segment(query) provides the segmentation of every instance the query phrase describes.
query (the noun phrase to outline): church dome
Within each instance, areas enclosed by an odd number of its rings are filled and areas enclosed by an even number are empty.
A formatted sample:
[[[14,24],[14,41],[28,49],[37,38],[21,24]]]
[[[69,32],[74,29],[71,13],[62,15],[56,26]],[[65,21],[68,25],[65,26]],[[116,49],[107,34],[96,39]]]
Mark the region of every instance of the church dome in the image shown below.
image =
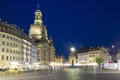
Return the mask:
[[[37,39],[37,40],[41,39],[42,35],[43,24],[42,23],[42,14],[40,10],[39,11],[39,6],[38,8],[35,12],[35,17],[34,22],[30,27],[29,31],[29,35],[31,39]]]
[[[29,33],[30,38],[41,39],[42,33],[43,25],[37,24],[32,24],[30,28]]]
[[[38,4],[38,9],[36,10],[34,14],[35,14],[35,16],[34,23],[30,26],[29,33],[29,37],[34,40],[39,40],[44,38],[47,39],[47,31],[45,25],[43,25],[42,20],[42,14],[40,10],[39,11],[39,6]]]

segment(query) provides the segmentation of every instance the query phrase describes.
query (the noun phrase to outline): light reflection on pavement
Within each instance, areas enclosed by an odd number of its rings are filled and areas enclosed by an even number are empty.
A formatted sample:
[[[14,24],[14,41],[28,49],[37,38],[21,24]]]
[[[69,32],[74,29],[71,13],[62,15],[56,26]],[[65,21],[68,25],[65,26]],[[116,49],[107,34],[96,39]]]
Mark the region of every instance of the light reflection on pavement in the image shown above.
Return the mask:
[[[23,72],[19,72],[19,74],[15,73],[14,75],[9,75],[10,73],[8,74],[7,72],[7,76],[4,72],[4,75],[0,76],[0,80],[120,80],[120,73],[118,70],[117,72],[113,71],[114,72],[108,71],[91,71],[93,70],[89,71],[85,71],[77,68],[73,69],[69,69],[57,70],[47,70],[33,71]]]

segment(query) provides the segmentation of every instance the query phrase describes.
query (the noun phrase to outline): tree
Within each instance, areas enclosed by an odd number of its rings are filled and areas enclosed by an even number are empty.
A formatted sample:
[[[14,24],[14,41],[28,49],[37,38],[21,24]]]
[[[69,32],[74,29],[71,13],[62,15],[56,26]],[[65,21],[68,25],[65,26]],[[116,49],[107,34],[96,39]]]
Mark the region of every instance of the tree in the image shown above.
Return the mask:
[[[99,68],[100,70],[100,66],[103,61],[103,59],[101,58],[96,58],[96,62],[97,62],[99,66]]]

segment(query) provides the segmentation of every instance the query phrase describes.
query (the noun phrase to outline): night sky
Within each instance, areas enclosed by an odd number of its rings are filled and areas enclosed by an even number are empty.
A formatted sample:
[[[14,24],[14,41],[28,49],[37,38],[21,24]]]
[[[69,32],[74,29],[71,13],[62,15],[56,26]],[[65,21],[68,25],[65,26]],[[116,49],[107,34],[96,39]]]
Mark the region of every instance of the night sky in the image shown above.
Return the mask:
[[[70,51],[70,47],[73,46],[77,49],[90,46],[104,46],[110,48],[113,43],[116,43],[120,41],[120,1],[118,0],[39,0],[40,8],[41,11],[43,15],[43,22],[46,26],[48,32],[48,36],[52,35],[53,36],[54,44],[56,51],[57,54],[62,54],[65,56],[67,56],[68,55]],[[27,35],[30,27],[30,24],[32,24],[34,20],[34,13],[37,8],[38,0],[0,0],[0,18],[5,20],[9,23],[18,25],[21,29],[25,29],[24,30]]]

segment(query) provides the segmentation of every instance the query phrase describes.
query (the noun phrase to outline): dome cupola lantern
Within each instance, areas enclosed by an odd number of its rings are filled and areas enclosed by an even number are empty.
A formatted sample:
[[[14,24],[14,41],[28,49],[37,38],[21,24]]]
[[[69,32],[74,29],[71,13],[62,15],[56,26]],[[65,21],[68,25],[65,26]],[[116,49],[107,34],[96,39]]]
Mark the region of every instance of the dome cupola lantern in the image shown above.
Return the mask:
[[[35,17],[34,24],[38,24],[42,25],[42,14],[40,10],[39,9],[39,5],[38,3],[38,8],[35,13]]]

